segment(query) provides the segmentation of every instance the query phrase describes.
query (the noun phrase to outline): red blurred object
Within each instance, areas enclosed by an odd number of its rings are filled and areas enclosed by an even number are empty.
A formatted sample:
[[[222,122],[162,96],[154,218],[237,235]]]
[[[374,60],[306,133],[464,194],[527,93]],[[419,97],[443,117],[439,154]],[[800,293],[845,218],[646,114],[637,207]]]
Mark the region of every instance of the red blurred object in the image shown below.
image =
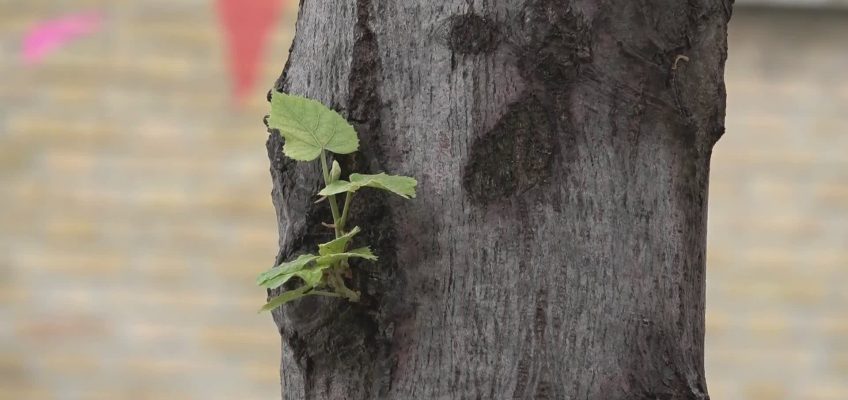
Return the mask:
[[[229,62],[233,85],[234,97],[239,101],[243,101],[250,92],[256,79],[264,47],[279,16],[282,0],[217,0],[217,7],[226,36],[229,52]]]

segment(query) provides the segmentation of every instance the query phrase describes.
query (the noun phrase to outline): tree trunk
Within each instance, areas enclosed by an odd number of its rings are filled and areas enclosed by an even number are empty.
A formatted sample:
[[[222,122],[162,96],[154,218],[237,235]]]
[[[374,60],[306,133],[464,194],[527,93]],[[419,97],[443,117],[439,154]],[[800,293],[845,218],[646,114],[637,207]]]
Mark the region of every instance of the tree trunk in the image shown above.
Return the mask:
[[[705,282],[705,239],[709,161],[712,147],[724,131],[726,34],[732,0],[504,0],[500,1],[338,0],[302,0],[294,43],[276,89],[315,98],[346,115],[360,133],[361,151],[339,159],[345,171],[372,173],[383,171],[418,178],[419,196],[410,202],[364,191],[357,198],[349,226],[359,225],[381,261],[375,264],[356,264],[351,285],[364,293],[361,303],[318,297],[304,299],[273,311],[282,339],[282,391],[284,399],[708,399],[703,366]],[[322,183],[316,163],[295,163],[281,155],[282,138],[273,131],[268,141],[280,238],[279,262],[313,248],[333,233],[319,224],[331,220],[324,204],[312,204]]]

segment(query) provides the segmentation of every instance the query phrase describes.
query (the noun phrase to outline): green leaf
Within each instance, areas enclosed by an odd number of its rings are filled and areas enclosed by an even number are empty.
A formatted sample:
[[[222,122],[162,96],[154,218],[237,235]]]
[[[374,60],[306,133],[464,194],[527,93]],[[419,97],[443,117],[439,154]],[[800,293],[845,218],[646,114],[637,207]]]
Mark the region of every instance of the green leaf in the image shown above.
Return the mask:
[[[330,265],[318,265],[313,268],[307,270],[303,270],[294,274],[302,279],[303,279],[306,284],[311,287],[319,286],[323,277],[323,273]]]
[[[383,173],[373,175],[359,174],[350,174],[349,181],[340,180],[332,183],[319,192],[319,195],[324,196],[334,195],[345,192],[354,192],[363,187],[369,187],[381,189],[389,191],[399,195],[405,198],[414,198],[417,182],[414,178],[403,176],[388,175]]]
[[[307,286],[303,286],[294,290],[285,292],[280,295],[275,297],[271,299],[261,308],[259,312],[271,311],[284,304],[297,299],[304,297],[311,288]]]
[[[271,104],[271,111],[268,122],[271,128],[279,130],[286,140],[283,150],[285,155],[293,159],[303,161],[309,161],[317,159],[323,149],[338,154],[348,154],[356,151],[360,143],[353,127],[340,115],[317,101],[294,95],[287,94],[275,91],[272,95]]]
[[[322,244],[318,244],[319,250],[319,255],[323,256],[328,255],[340,253],[344,252],[348,243],[352,240],[353,236],[360,232],[360,227],[355,227],[344,235],[329,242]]]
[[[264,287],[268,281],[278,277],[278,276],[290,274],[299,270],[303,269],[311,262],[319,257],[311,254],[302,254],[293,261],[285,262],[259,275],[257,279],[257,284]]]
[[[308,286],[313,287],[319,285],[323,276],[323,271],[331,266],[328,264],[319,264],[313,267],[279,275],[260,284],[260,286],[270,289],[273,289],[279,287],[295,277],[301,278]],[[321,260],[320,256],[317,260]]]
[[[347,192],[354,192],[359,188],[358,186],[354,187],[349,181],[341,180],[337,180],[332,182],[323,189],[317,194],[320,196],[325,196],[334,195]]]
[[[362,258],[374,261],[378,259],[371,251],[369,247],[362,247],[347,252],[330,254],[319,257],[315,262],[319,265],[332,265],[333,263],[351,258]]]

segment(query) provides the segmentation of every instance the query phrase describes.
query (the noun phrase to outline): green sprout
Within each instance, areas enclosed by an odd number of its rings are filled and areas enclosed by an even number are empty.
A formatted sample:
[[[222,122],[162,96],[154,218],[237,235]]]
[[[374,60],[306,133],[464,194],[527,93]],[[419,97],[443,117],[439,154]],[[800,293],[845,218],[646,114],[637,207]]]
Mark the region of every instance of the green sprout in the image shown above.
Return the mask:
[[[358,226],[346,231],[346,224],[355,192],[366,187],[389,191],[407,199],[415,197],[416,180],[410,177],[389,175],[382,173],[372,175],[352,173],[347,181],[341,179],[341,166],[335,161],[329,166],[327,153],[348,154],[358,151],[359,141],[356,131],[342,116],[315,100],[274,91],[272,95],[268,126],[279,131],[285,140],[283,154],[297,161],[313,161],[320,158],[325,187],[317,194],[329,203],[333,221],[329,226],[335,231],[335,239],[318,245],[318,254],[301,254],[296,259],[285,262],[259,275],[257,285],[269,289],[275,289],[297,277],[303,284],[270,299],[260,311],[269,311],[294,300],[310,295],[317,295],[344,298],[352,302],[358,302],[361,294],[346,286],[343,277],[350,275],[349,259],[354,258],[376,261],[377,257],[368,246],[351,249],[347,249],[354,236],[362,230]],[[345,193],[344,205],[340,211],[336,196]]]

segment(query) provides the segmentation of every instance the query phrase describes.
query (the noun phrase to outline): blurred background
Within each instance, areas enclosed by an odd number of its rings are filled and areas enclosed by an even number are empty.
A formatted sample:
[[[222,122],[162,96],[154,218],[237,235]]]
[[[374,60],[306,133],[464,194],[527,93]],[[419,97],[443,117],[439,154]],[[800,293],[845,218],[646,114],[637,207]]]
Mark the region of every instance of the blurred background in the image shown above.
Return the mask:
[[[267,110],[265,93],[284,66],[297,6],[294,0],[157,0],[135,1],[77,0],[0,0],[0,367],[0,399],[279,399],[279,338],[269,315],[255,314],[265,295],[252,282],[274,259],[277,237],[261,118]],[[848,399],[848,31],[848,0],[738,0],[730,31],[730,54],[727,66],[727,133],[715,147],[710,190],[706,356],[709,390],[714,400]]]

